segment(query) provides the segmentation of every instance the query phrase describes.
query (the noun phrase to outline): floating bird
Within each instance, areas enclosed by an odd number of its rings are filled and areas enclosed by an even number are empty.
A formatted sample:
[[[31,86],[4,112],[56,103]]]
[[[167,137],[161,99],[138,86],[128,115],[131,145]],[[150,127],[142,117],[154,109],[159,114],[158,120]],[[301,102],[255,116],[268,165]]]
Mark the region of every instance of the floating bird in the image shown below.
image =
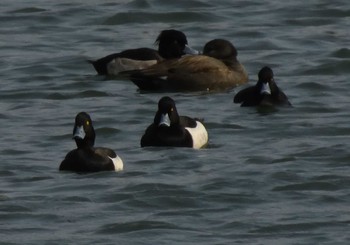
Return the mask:
[[[241,106],[245,107],[252,106],[292,106],[284,92],[279,88],[275,82],[274,77],[273,70],[269,67],[265,66],[259,71],[258,76],[258,80],[256,85],[245,88],[237,93],[234,98],[234,103],[241,103]]]
[[[121,74],[126,75],[142,90],[161,91],[218,91],[231,89],[248,81],[248,76],[244,67],[237,59],[237,51],[231,42],[221,39],[216,39],[207,43],[204,48],[202,55],[186,55],[179,58],[169,59],[161,61],[156,64],[144,69],[131,71],[122,72]]]
[[[147,128],[141,139],[141,147],[152,146],[190,147],[197,149],[204,147],[208,142],[208,134],[203,124],[198,120],[185,116],[179,116],[176,108],[175,101],[171,98],[166,96],[160,99],[158,105],[158,110],[155,115],[153,123]]]
[[[95,137],[95,133],[90,116],[85,112],[81,112],[77,114],[75,119],[75,123],[73,131],[73,138],[76,142],[77,148],[71,151],[67,154],[65,158],[60,165],[59,170],[65,170],[79,172],[93,172],[110,170],[119,171],[123,170],[123,162],[121,158],[112,150],[108,148],[100,147],[94,147]]]
[[[118,75],[121,71],[143,69],[160,61],[166,59],[178,58],[185,54],[198,54],[198,51],[191,49],[188,45],[187,39],[184,33],[180,31],[171,29],[172,30],[163,30],[159,35],[156,40],[156,44],[158,44],[158,51],[154,49],[146,48],[129,49],[121,52],[108,55],[95,61],[90,60],[88,61],[92,64],[99,75]]]

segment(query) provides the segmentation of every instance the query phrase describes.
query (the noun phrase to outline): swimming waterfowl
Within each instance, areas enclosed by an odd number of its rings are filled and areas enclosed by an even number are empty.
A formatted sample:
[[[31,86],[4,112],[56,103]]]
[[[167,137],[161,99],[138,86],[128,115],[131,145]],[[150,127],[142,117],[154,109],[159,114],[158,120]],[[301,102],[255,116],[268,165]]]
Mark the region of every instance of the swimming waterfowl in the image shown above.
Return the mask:
[[[108,148],[100,147],[94,147],[95,137],[95,133],[90,116],[85,112],[81,112],[77,114],[75,119],[75,123],[73,131],[73,138],[76,142],[77,148],[69,152],[59,166],[59,170],[73,171],[78,172],[90,172],[105,171],[110,170],[119,171],[123,170],[123,162],[121,158],[112,150]]]
[[[218,91],[231,89],[248,81],[248,76],[244,67],[237,59],[237,50],[231,42],[223,39],[215,39],[205,44],[203,51],[203,55],[187,55],[177,58],[164,60],[147,68],[139,70],[123,72],[122,74],[126,75],[142,90],[165,91]]]
[[[258,76],[258,80],[256,85],[245,88],[237,93],[234,98],[234,103],[240,103],[242,107],[255,106],[292,106],[288,99],[285,93],[279,88],[275,82],[273,72],[271,68],[266,66],[259,71]]]
[[[201,148],[207,145],[208,141],[208,133],[204,126],[200,121],[187,116],[179,116],[176,107],[175,102],[172,98],[165,96],[158,101],[158,108],[153,123],[147,128],[141,139],[141,147],[153,146],[162,147],[160,146],[177,147],[189,147],[197,149]]]
[[[186,37],[184,33],[180,31],[171,29],[169,30],[163,30],[157,38],[155,43],[158,44],[158,51],[154,49],[146,48],[129,49],[121,52],[108,55],[95,61],[90,60],[88,61],[92,64],[99,75],[118,75],[120,71],[143,69],[160,61],[164,59],[178,58],[185,54],[197,54],[198,52],[188,46],[188,42]]]

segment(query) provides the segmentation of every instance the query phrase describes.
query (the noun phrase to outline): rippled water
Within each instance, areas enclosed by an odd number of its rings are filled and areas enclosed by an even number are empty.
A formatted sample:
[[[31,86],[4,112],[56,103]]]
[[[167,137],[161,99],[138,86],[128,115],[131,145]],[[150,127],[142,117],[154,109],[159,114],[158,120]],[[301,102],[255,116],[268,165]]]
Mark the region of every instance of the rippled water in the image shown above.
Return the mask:
[[[0,172],[0,244],[282,244],[349,244],[350,238],[350,176],[349,126],[350,22],[350,3],[344,0],[292,1],[202,1],[196,0],[176,1],[144,0],[126,1],[17,1],[3,0],[0,4],[0,91],[1,151]],[[223,38],[231,40],[238,49],[239,59],[249,72],[251,85],[256,82],[258,70],[265,65],[271,66],[275,73],[276,81],[289,97],[294,107],[268,111],[240,107],[231,101],[237,90],[223,93],[168,93],[176,100],[179,113],[204,118],[210,137],[209,147],[201,150],[167,148],[163,149],[140,149],[139,140],[147,125],[152,121],[157,102],[164,94],[142,93],[129,81],[99,76],[85,60],[97,58],[128,48],[139,47],[153,47],[155,38],[162,29],[177,28],[185,32],[192,47],[199,49],[210,39]],[[57,168],[67,152],[75,147],[71,134],[76,113],[83,110],[91,113],[97,132],[97,145],[112,147],[124,159],[125,169],[122,173],[107,172],[88,174],[60,173]]]

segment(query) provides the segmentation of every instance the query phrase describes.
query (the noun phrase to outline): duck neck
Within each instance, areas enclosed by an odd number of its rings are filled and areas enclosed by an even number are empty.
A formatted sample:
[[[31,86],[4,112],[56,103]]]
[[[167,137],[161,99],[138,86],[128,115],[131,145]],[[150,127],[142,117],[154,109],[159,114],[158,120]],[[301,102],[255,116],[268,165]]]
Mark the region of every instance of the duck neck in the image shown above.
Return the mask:
[[[93,147],[94,143],[93,141],[85,139],[75,138],[75,141],[78,148],[89,148]]]

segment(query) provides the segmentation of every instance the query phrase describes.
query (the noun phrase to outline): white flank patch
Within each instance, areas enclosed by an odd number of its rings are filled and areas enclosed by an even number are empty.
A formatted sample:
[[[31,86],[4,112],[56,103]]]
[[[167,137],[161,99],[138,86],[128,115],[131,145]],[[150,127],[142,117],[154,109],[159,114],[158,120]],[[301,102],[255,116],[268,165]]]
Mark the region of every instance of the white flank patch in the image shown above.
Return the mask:
[[[194,128],[185,127],[186,130],[191,134],[193,141],[193,148],[198,149],[202,148],[204,146],[208,143],[208,133],[204,126],[201,122],[197,121],[196,120],[197,126]]]
[[[109,74],[114,75],[118,75],[120,72],[125,71],[134,70],[138,70],[146,68],[157,63],[157,60],[145,60],[147,61],[140,60],[136,60],[125,58],[117,58],[108,63],[107,68]]]
[[[118,156],[117,156],[114,158],[109,157],[112,161],[114,165],[115,169],[115,171],[122,171],[123,169],[123,163],[122,159]]]

